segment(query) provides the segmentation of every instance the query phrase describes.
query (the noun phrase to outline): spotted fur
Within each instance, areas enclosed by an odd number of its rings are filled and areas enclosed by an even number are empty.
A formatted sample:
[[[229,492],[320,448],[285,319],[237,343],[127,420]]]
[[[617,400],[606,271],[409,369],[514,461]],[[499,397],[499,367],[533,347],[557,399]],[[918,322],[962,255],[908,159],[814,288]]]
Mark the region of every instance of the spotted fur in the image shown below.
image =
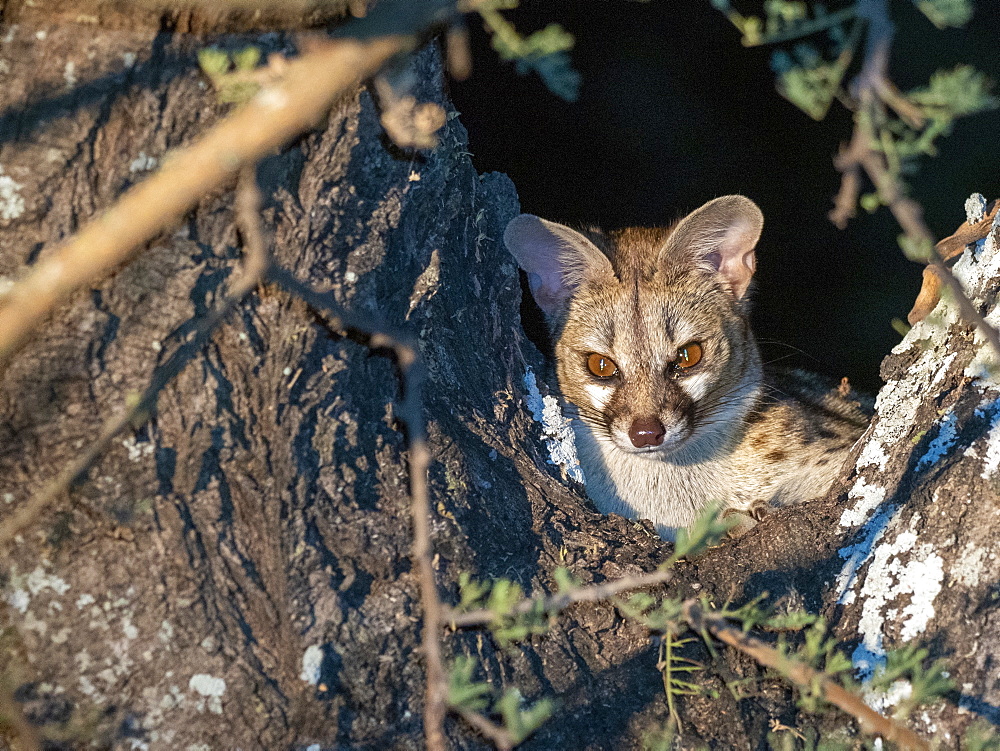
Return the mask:
[[[829,489],[849,449],[868,423],[861,405],[821,385],[816,377],[802,372],[766,373],[748,321],[747,289],[755,267],[755,247],[764,221],[755,203],[741,196],[726,196],[707,204],[672,227],[659,229],[631,228],[606,234],[595,230],[578,231],[525,214],[512,220],[504,236],[508,248],[528,274],[532,290],[553,331],[559,384],[573,414],[578,451],[587,480],[587,492],[602,512],[652,520],[663,537],[672,539],[677,529],[690,525],[711,501],[721,501],[726,509],[756,518],[767,509],[817,497]],[[628,431],[639,419],[657,421],[663,427],[662,444],[637,448]],[[592,352],[611,358],[619,369],[614,378],[597,378],[587,369],[587,358]],[[691,341],[701,343],[702,359],[690,369],[677,368],[678,351]]]

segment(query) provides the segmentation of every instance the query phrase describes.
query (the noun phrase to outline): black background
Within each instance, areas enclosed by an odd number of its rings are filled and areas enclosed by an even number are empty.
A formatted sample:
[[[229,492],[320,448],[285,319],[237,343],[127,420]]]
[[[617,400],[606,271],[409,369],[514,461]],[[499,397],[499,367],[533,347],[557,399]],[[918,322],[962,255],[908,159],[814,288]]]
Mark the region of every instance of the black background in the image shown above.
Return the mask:
[[[904,319],[920,286],[921,268],[904,258],[895,240],[900,231],[886,208],[859,216],[841,233],[826,219],[840,182],[831,159],[852,131],[851,114],[836,102],[824,122],[813,121],[776,93],[770,63],[772,48],[743,49],[736,29],[706,0],[546,0],[505,13],[524,35],[557,21],[577,37],[572,59],[584,79],[578,102],[566,103],[547,91],[536,75],[519,76],[490,49],[488,37],[475,21],[471,27],[475,70],[469,80],[451,85],[453,99],[469,132],[474,163],[480,171],[502,171],[515,181],[524,211],[567,223],[594,223],[606,228],[669,223],[715,196],[742,192],[762,207],[767,222],[758,252],[754,321],[766,358],[838,377],[848,375],[854,384],[873,393],[879,387],[878,364],[900,337],[889,324],[894,317]],[[995,145],[1000,142],[1000,111],[959,120],[954,134],[939,141],[940,156],[922,161],[921,171],[910,179],[912,195],[922,203],[929,226],[938,238],[951,234],[965,218],[963,202],[974,191],[991,199],[1000,195]],[[925,84],[933,71],[967,62],[997,79],[1000,38],[1000,2],[980,0],[974,19],[966,29],[938,31],[906,0],[892,4],[898,32],[892,55],[891,76],[903,90]],[[745,2],[737,6],[745,14],[760,13],[760,3]]]

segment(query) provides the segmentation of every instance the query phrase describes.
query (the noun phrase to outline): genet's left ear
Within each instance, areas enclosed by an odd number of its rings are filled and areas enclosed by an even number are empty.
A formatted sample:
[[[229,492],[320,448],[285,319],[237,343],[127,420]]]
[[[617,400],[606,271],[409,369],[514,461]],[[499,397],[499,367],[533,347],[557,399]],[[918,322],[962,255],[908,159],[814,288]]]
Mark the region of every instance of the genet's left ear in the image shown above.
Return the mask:
[[[735,299],[739,300],[745,295],[756,267],[755,247],[762,232],[763,216],[758,206],[748,198],[737,194],[713,199],[680,221],[669,236],[664,252],[670,255],[684,253],[690,256],[694,262],[708,270],[717,272],[726,287]]]

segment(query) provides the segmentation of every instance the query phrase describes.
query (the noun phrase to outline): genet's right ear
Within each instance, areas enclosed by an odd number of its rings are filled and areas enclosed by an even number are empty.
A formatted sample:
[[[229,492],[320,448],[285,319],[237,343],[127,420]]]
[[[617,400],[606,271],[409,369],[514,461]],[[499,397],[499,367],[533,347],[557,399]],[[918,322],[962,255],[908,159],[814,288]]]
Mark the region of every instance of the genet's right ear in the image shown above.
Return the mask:
[[[583,234],[563,225],[542,219],[534,215],[522,214],[509,221],[504,234],[504,243],[527,275],[532,294],[542,311],[549,317],[559,313],[582,282],[586,279],[603,274],[612,274],[612,268],[606,256]]]

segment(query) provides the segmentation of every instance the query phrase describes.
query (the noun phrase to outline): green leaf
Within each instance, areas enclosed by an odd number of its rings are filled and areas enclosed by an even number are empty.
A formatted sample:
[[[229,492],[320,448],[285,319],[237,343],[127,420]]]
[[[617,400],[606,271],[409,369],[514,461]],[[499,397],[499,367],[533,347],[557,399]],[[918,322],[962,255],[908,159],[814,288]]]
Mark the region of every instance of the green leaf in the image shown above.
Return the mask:
[[[753,15],[752,17],[740,18],[738,22],[734,21],[743,35],[741,42],[744,46],[751,47],[756,46],[762,43],[763,31],[763,23],[761,19]]]
[[[473,579],[468,572],[460,572],[458,581],[460,598],[458,609],[464,611],[478,608],[485,607],[485,597],[490,589],[490,584]]]
[[[567,52],[574,46],[574,37],[559,24],[550,24],[524,38],[504,17],[494,10],[481,8],[480,13],[492,33],[491,44],[503,59],[515,61],[518,74],[525,74],[533,70],[537,72],[551,92],[569,101],[574,101],[578,95],[581,78],[578,72],[573,69]]]
[[[259,47],[254,46],[250,46],[234,54],[232,58],[236,69],[240,71],[250,71],[257,67],[261,59],[262,53]]]
[[[913,706],[935,699],[953,688],[955,684],[945,674],[945,662],[938,659],[925,668],[924,664],[929,656],[929,650],[916,644],[909,644],[887,653],[885,663],[877,669],[869,684],[876,690],[887,691],[897,680],[906,680],[911,684],[912,690],[907,704]]]
[[[803,611],[796,611],[788,613],[773,615],[767,618],[763,625],[767,628],[774,630],[800,630],[817,622],[820,618],[820,616]]]
[[[779,94],[815,120],[822,120],[828,111],[840,85],[844,72],[844,67],[834,63],[828,63],[817,59],[810,65],[801,64],[784,71],[779,75],[777,87]]]
[[[664,633],[676,630],[682,619],[682,601],[678,598],[665,598],[659,601],[647,593],[640,592],[632,595],[625,601],[618,602],[618,607],[625,616],[643,625],[652,631]]]
[[[908,323],[897,317],[891,320],[890,324],[894,331],[902,337],[906,337],[910,331],[911,327]]]
[[[582,79],[579,73],[572,67],[571,58],[566,52],[556,52],[533,58],[523,58],[517,61],[516,66],[519,73],[523,74],[531,70],[535,70],[551,92],[564,100],[572,102],[577,100]]]
[[[572,574],[567,568],[559,566],[553,571],[553,577],[556,583],[558,593],[563,594],[567,593],[576,589],[580,586],[580,582]]]
[[[728,603],[721,609],[720,615],[725,618],[740,621],[745,634],[758,625],[769,622],[772,614],[767,608],[760,607],[760,603],[769,596],[766,591],[759,594],[743,605],[736,608],[730,607]]]
[[[961,27],[967,24],[972,17],[974,8],[971,0],[915,0],[917,6],[937,28],[941,29],[951,27]]]
[[[677,536],[674,553],[670,560],[672,562],[682,557],[694,555],[711,546],[717,544],[736,522],[736,520],[724,520],[720,518],[721,510],[721,503],[715,502],[708,505],[696,521],[689,528],[680,530]]]
[[[505,727],[515,744],[519,744],[524,740],[551,716],[554,709],[554,704],[550,699],[544,698],[529,707],[523,707],[523,697],[518,689],[513,688],[505,691],[495,705],[493,709],[501,715]]]
[[[502,648],[507,648],[513,642],[520,641],[531,635],[546,633],[549,627],[549,617],[544,608],[544,603],[539,599],[531,601],[531,608],[528,612],[512,616],[505,616],[497,619],[491,626],[492,632]]]
[[[218,86],[218,98],[220,102],[231,104],[241,104],[248,101],[257,94],[261,87],[258,83],[251,81],[226,81],[227,77],[223,76],[219,81]]]
[[[488,597],[486,607],[498,618],[509,614],[524,597],[523,591],[519,584],[510,580],[501,578],[494,581]]]
[[[228,71],[230,66],[230,60],[228,54],[223,51],[216,48],[206,48],[198,51],[198,59],[199,65],[203,72],[210,77],[220,76]]]
[[[983,720],[979,720],[970,725],[966,731],[962,746],[967,751],[1000,751],[1000,736],[994,728],[987,722]]]
[[[454,708],[474,711],[480,711],[488,706],[489,684],[472,681],[472,675],[476,666],[476,662],[474,658],[467,656],[458,656],[448,675],[448,684],[447,703]]]
[[[999,100],[991,94],[992,82],[987,76],[968,65],[959,65],[951,70],[941,70],[932,74],[928,86],[913,90],[908,94],[908,98],[920,107],[928,117],[942,119],[951,119],[997,108]]]
[[[642,747],[643,751],[672,751],[675,732],[672,726],[669,724],[666,728],[650,731],[643,736],[642,743]]]
[[[877,193],[873,192],[862,194],[859,199],[859,203],[862,209],[869,213],[873,213],[879,209],[882,204],[882,201]]]
[[[897,237],[897,241],[907,259],[920,263],[927,263],[930,259],[934,251],[933,245],[929,239],[916,240],[912,239],[906,235],[902,234]]]

